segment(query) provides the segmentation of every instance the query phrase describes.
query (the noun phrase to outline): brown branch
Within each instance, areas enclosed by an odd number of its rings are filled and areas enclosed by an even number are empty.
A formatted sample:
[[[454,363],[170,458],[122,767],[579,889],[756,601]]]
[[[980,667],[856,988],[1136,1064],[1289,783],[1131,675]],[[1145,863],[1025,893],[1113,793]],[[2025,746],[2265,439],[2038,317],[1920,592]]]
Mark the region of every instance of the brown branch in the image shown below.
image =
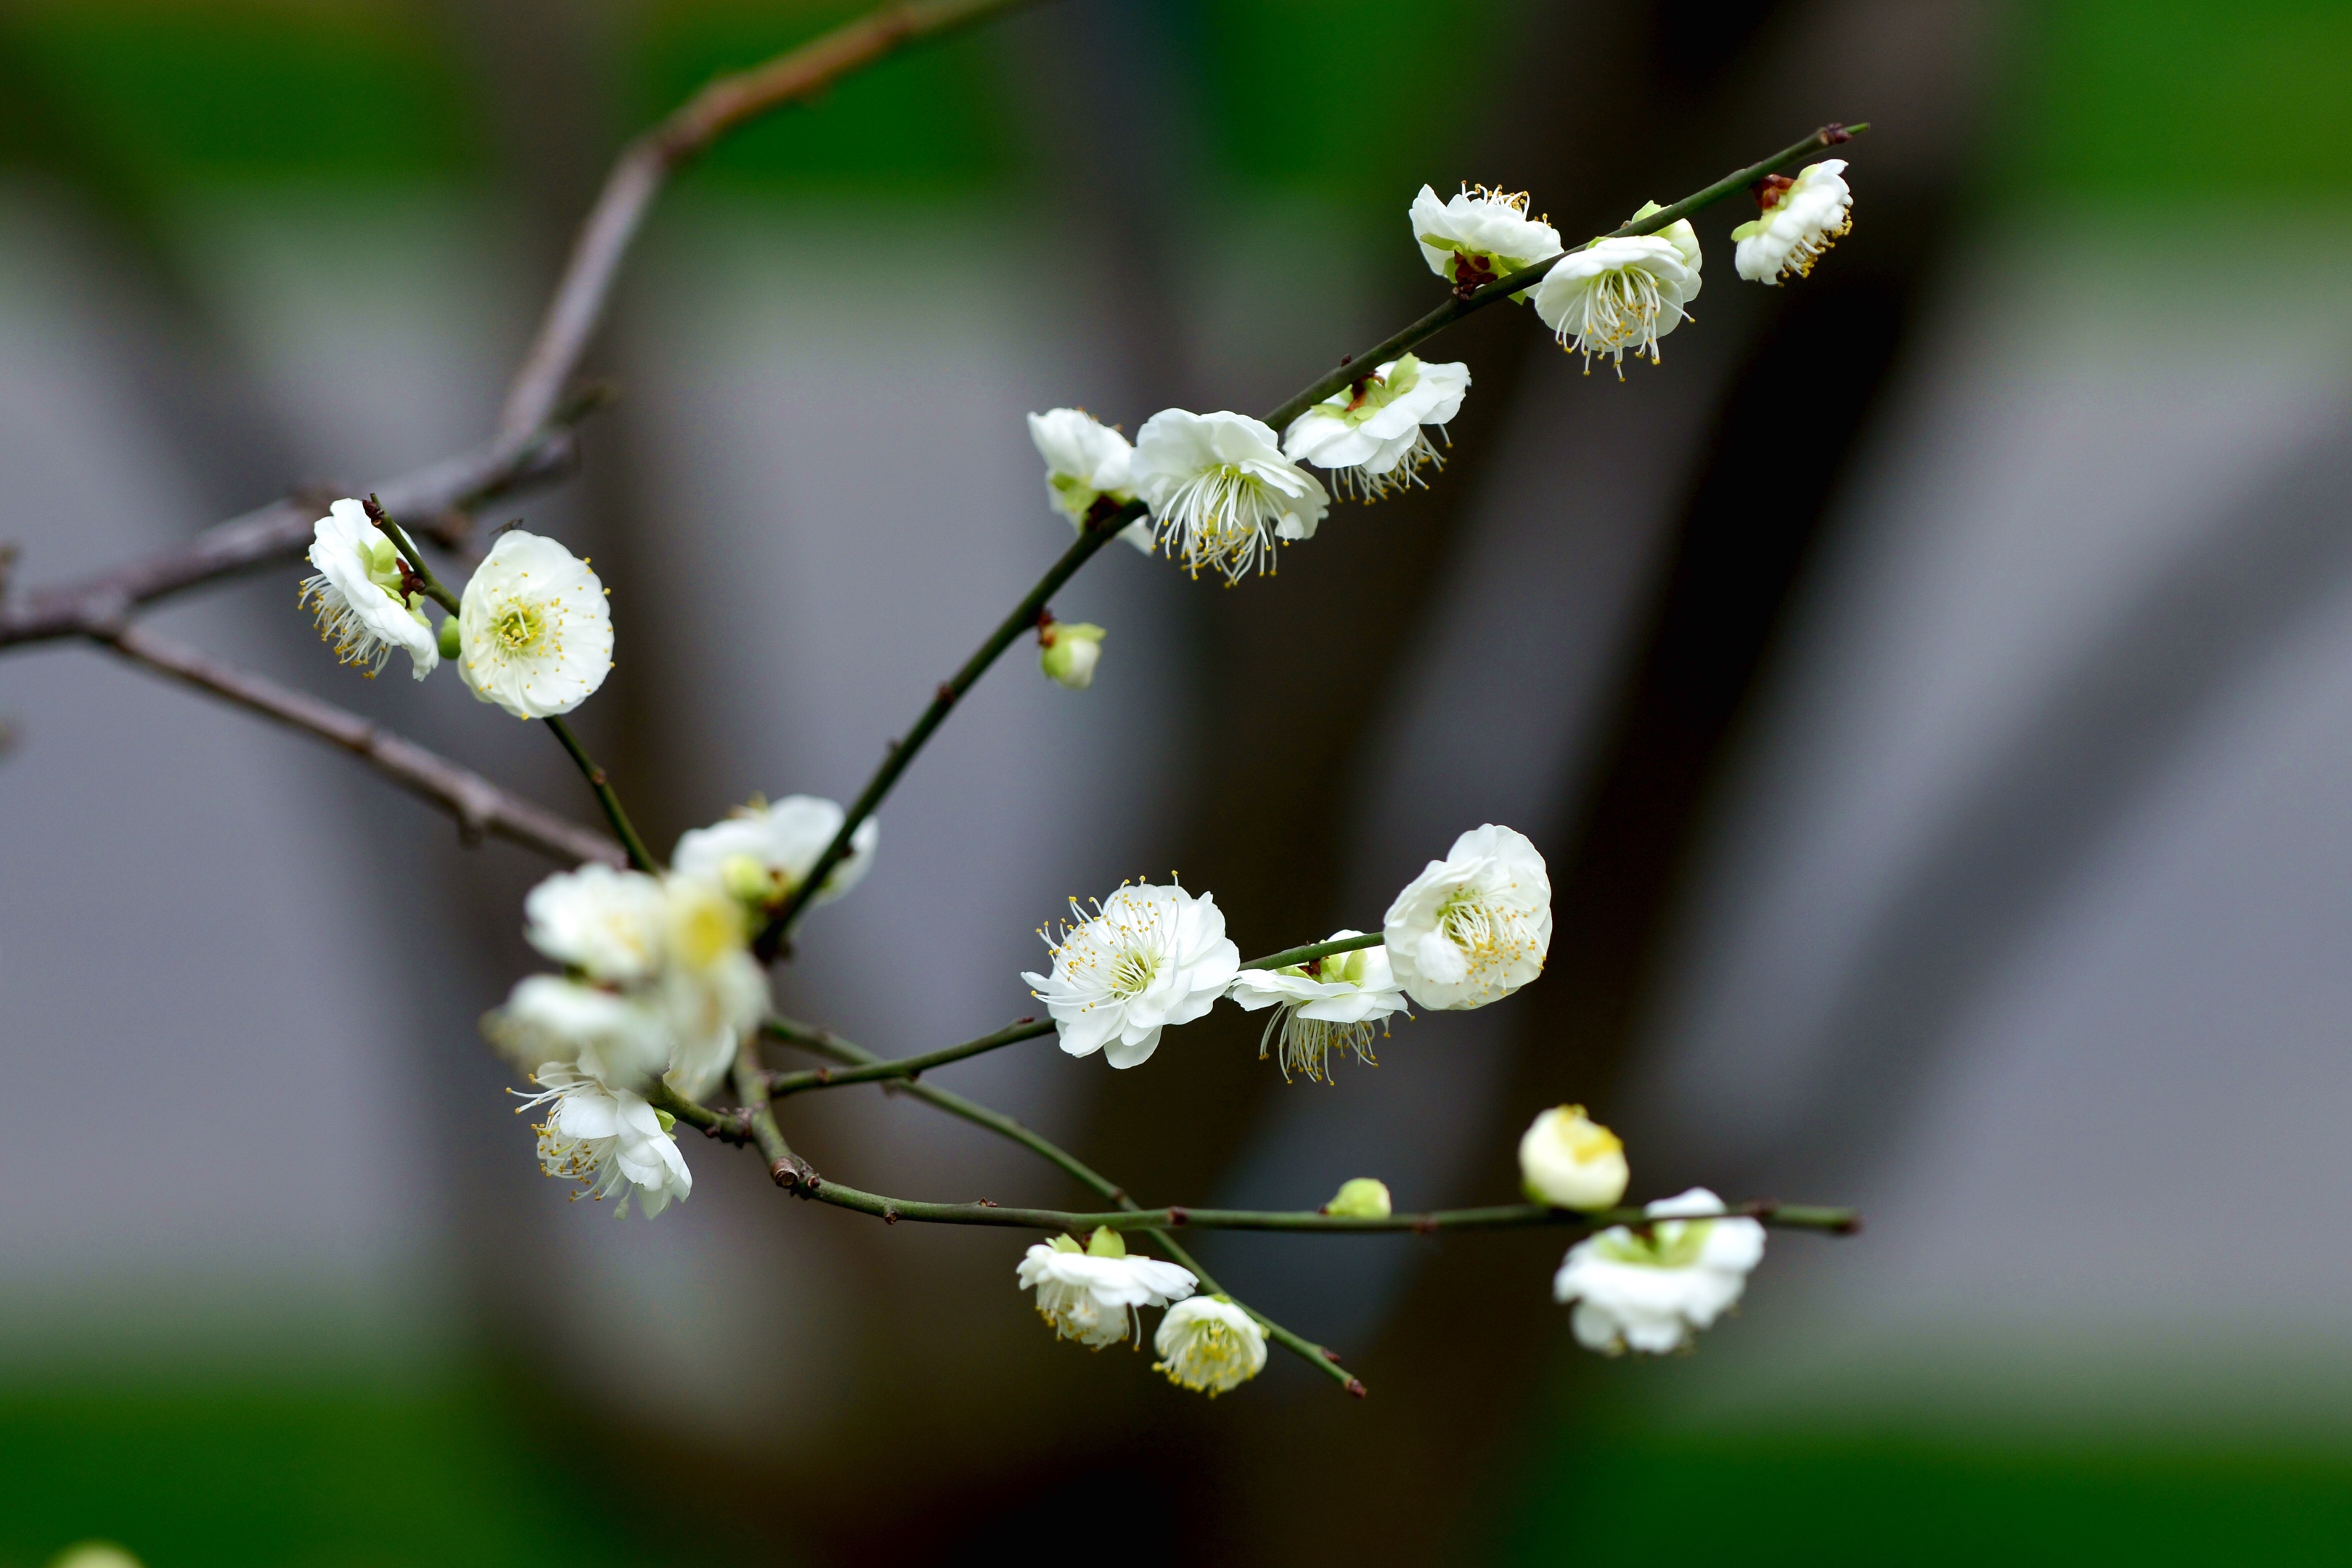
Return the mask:
[[[37,590],[14,604],[0,604],[0,647],[78,635],[106,638],[130,609],[215,578],[296,557],[311,542],[313,524],[323,509],[314,499],[293,498],[277,502],[205,531],[184,545],[165,549],[80,581]],[[383,508],[446,544],[458,543],[463,530],[446,520],[491,499],[554,477],[571,468],[576,450],[570,425],[602,398],[583,397],[523,437],[500,440],[376,486]]]
[[[627,863],[620,847],[599,834],[572,823],[350,711],[126,624],[88,634],[128,658],[354,753],[395,783],[454,816],[464,837],[498,837],[567,863],[596,861],[618,867]]]
[[[743,73],[719,78],[630,144],[617,161],[580,232],[541,328],[510,388],[498,427],[503,435],[534,427],[547,417],[602,321],[623,259],[652,204],[672,174],[743,123],[776,109],[817,96],[841,78],[912,44],[1008,11],[1028,0],[915,0],[885,6]]]

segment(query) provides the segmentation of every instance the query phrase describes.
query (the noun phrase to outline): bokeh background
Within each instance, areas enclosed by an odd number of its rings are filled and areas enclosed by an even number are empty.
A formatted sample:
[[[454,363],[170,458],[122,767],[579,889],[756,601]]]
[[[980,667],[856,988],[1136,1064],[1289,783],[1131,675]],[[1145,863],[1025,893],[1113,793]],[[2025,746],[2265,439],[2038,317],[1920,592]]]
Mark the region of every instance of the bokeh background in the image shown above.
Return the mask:
[[[1685,1361],[1611,1364],[1576,1352],[1546,1289],[1556,1237],[1209,1242],[1203,1254],[1237,1291],[1346,1352],[1375,1393],[1358,1405],[1288,1360],[1213,1405],[1050,1339],[1011,1287],[1017,1240],[896,1227],[781,1201],[752,1160],[697,1145],[694,1199],[650,1226],[572,1206],[537,1171],[471,1022],[526,965],[517,900],[544,868],[512,847],[460,848],[445,821],[342,758],[73,646],[0,660],[0,1563],[30,1566],[93,1535],[171,1564],[917,1563],[1024,1552],[1152,1563],[2338,1563],[2352,1553],[2352,7],[2326,1],[1063,0],[888,63],[732,141],[664,198],[590,368],[621,386],[572,482],[503,509],[592,552],[614,590],[620,666],[583,721],[658,846],[754,792],[847,795],[929,690],[1063,543],[1019,416],[1069,402],[1132,427],[1160,406],[1262,408],[1433,298],[1402,218],[1419,184],[1523,186],[1568,234],[1593,233],[1834,118],[1875,122],[1853,153],[1858,227],[1806,284],[1768,292],[1733,279],[1727,205],[1702,219],[1711,284],[1658,366],[1583,376],[1521,311],[1491,310],[1433,346],[1475,374],[1446,472],[1412,499],[1341,513],[1274,577],[1228,591],[1114,549],[1055,604],[1113,631],[1096,688],[1066,694],[1009,657],[889,804],[873,877],[818,920],[781,987],[784,1006],[894,1054],[980,1033],[1031,1008],[1017,977],[1062,896],[1174,868],[1218,896],[1245,952],[1376,921],[1393,888],[1469,825],[1512,822],[1549,857],[1560,921],[1549,973],[1507,1006],[1419,1019],[1335,1089],[1282,1085],[1237,1015],[1190,1027],[1131,1075],[1027,1047],[945,1070],[1152,1198],[1304,1206],[1368,1173],[1415,1207],[1497,1199],[1532,1112],[1576,1098],[1628,1135],[1641,1196],[1691,1185],[1863,1205],[1862,1238],[1777,1237],[1745,1309]],[[787,0],[9,0],[0,6],[0,525],[28,583],[96,568],[303,485],[364,484],[479,439],[579,215],[619,142],[707,79],[807,38],[856,7]],[[361,683],[320,654],[285,569],[174,603],[160,626],[364,711],[583,817],[591,806],[545,741],[441,681]],[[887,1191],[1065,1203],[1058,1177],[923,1107],[859,1091],[793,1107],[797,1144]]]

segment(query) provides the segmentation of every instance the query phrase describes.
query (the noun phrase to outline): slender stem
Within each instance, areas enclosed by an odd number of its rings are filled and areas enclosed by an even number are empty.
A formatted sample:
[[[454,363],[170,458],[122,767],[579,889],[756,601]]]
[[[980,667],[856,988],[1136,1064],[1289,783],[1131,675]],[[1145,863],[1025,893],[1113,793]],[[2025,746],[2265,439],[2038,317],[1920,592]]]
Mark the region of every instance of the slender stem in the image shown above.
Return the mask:
[[[761,934],[761,951],[776,952],[797,917],[831,871],[848,853],[855,830],[877,809],[913,758],[961,697],[1013,641],[1032,626],[1048,600],[1110,537],[1145,513],[1137,502],[1088,527],[950,681],[944,683],[905,738],[894,743],[810,873],[784,901]],[[1394,358],[1453,323],[1538,282],[1559,258],[1556,257],[1462,297],[1454,298],[1363,354],[1353,355],[1266,416],[1265,422],[1279,433],[1309,406],[1351,383],[1371,366]],[[1598,239],[1653,233],[1812,153],[1844,142],[1867,126],[1846,128],[1833,124],[1646,217],[1633,220]]]
[[[916,1082],[891,1086],[889,1092],[908,1093],[941,1110],[992,1131],[1035,1153],[1098,1194],[1120,1205],[1125,1212],[1141,1212],[1126,1190],[1013,1118],[935,1085]],[[1365,1385],[1346,1369],[1336,1352],[1305,1338],[1236,1299],[1236,1302],[1276,1341],[1360,1398],[1366,1394]],[[875,1055],[826,1031],[773,1019],[770,1032],[817,1054],[856,1067],[877,1063]],[[1166,1229],[1152,1227],[1142,1232],[1163,1249],[1171,1259],[1194,1275],[1204,1293],[1231,1295]]]
[[[1349,385],[1373,367],[1393,360],[1437,332],[1469,315],[1535,286],[1568,252],[1501,278],[1465,297],[1454,297],[1370,350],[1349,358],[1267,415],[1265,422],[1279,433],[1311,405]],[[1593,240],[1634,237],[1657,232],[1809,155],[1842,143],[1868,129],[1865,123],[1845,128],[1832,122],[1788,147],[1647,216],[1631,221]]]
[[[542,721],[552,731],[588,782],[608,821],[627,853],[631,866],[639,870],[657,874],[662,869],[636,833],[604,771],[593,761],[562,717],[550,715]]]
[[[965,693],[1013,642],[1033,630],[1051,597],[1103,546],[1143,512],[1136,502],[1088,525],[956,673],[938,688],[933,698],[904,739],[892,742],[881,764],[846,814],[841,826],[808,874],[777,909],[761,935],[762,949],[773,952],[814,893],[848,853],[856,830],[874,813],[908,764]]]
[[[1383,945],[1383,937],[1379,931],[1285,950],[1265,957],[1247,961],[1241,967],[1244,969],[1271,970],[1298,965],[1338,953]]]
[[[363,506],[375,526],[391,539],[413,574],[420,581],[423,591],[452,616],[459,615],[462,601],[438,580],[414,542],[384,509],[377,496],[370,494]]]
[[[151,633],[140,626],[124,624],[100,640],[126,658],[351,752],[398,784],[452,816],[467,841],[496,836],[567,864],[595,862],[620,865],[625,854],[619,846],[361,716]]]

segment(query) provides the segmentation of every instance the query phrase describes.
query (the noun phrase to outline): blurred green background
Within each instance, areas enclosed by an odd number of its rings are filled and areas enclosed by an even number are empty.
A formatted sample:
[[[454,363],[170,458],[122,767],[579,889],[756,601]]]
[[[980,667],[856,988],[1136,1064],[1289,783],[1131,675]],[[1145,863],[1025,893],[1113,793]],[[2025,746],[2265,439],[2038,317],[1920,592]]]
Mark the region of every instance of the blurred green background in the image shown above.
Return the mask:
[[[1499,1563],[2334,1563],[2352,1558],[2352,1458],[2317,1442],[2200,1436],[2175,1421],[2127,1435],[1958,1433],[1863,1422],[1694,1429],[1653,1417],[1637,1367],[1589,1368],[1563,1355],[1543,1373],[1565,1391],[1517,1435],[1517,1466],[1488,1484],[1486,1559]],[[202,1365],[81,1370],[52,1383],[19,1371],[0,1393],[0,1564],[31,1565],[90,1535],[120,1539],[153,1568],[199,1564],[655,1563],[709,1556],[688,1531],[654,1527],[635,1496],[626,1442],[576,1429],[460,1351],[421,1387],[360,1368],[271,1380]],[[19,2],[0,12],[0,152],[12,172],[66,181],[98,199],[129,232],[168,253],[178,206],[222,190],[494,188],[493,95],[443,13],[425,5]],[[1974,157],[1977,204],[2002,217],[2083,206],[2160,228],[2218,211],[2334,218],[2352,195],[2352,5],[2274,0],[2056,0],[2010,10],[2000,37],[1999,108]],[[1171,0],[1154,20],[1203,130],[1213,180],[1311,198],[1377,237],[1428,169],[1453,167],[1449,135],[1486,110],[1496,45],[1518,21],[1504,0]],[[811,191],[885,203],[963,202],[1031,188],[999,40],[978,35],[894,60],[737,139],[688,177],[678,200],[750,202]],[[610,10],[612,102],[640,124],[717,72],[750,64],[856,10],[850,5],[654,0]],[[1300,1471],[1339,1508],[1370,1476],[1313,1474]],[[2240,261],[2217,263],[2214,288],[2251,287]],[[1882,118],[1902,112],[1854,82],[1854,105]]]

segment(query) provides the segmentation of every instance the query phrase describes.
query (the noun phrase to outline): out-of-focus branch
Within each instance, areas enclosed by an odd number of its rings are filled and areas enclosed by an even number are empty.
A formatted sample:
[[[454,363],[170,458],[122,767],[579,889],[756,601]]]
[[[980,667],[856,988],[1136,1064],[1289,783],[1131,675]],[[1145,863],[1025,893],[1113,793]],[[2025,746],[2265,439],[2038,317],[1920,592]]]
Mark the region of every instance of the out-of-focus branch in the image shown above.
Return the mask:
[[[532,428],[551,410],[602,320],[622,262],[651,205],[673,174],[731,131],[777,108],[817,96],[842,78],[905,47],[1012,10],[1029,0],[919,0],[883,7],[750,70],[715,80],[628,146],[615,163],[581,230],[541,326],[509,390],[498,428],[504,434]]]
[[[1139,501],[1114,510],[1103,504],[1072,544],[950,679],[941,685],[906,737],[894,742],[813,868],[761,932],[761,951],[773,954],[790,933],[793,921],[848,852],[856,831],[879,805],[917,753],[964,694],[1014,640],[1033,626],[1051,597],[1111,538],[1145,514]],[[1267,415],[1264,422],[1279,434],[1307,408],[1469,314],[1533,286],[1561,258],[1553,258],[1446,302],[1361,355],[1353,355]],[[1755,181],[1815,152],[1846,142],[1868,126],[1831,123],[1755,164],[1743,168],[1646,217],[1630,221],[1595,240],[1650,234],[1745,188]]]
[[[467,838],[496,836],[567,863],[598,862],[616,866],[625,863],[622,847],[595,832],[570,822],[421,746],[386,731],[362,717],[134,626],[126,625],[89,634],[125,658],[255,712],[341,747],[362,759],[395,783],[449,814]]]
[[[133,607],[211,580],[297,556],[309,545],[320,505],[286,499],[209,529],[184,545],[168,548],[80,581],[37,590],[13,603],[0,604],[0,647],[79,635],[101,638]],[[488,500],[553,478],[571,468],[577,452],[571,426],[602,397],[578,399],[551,422],[517,439],[503,439],[378,485],[384,509],[445,545],[462,542],[466,513]]]

